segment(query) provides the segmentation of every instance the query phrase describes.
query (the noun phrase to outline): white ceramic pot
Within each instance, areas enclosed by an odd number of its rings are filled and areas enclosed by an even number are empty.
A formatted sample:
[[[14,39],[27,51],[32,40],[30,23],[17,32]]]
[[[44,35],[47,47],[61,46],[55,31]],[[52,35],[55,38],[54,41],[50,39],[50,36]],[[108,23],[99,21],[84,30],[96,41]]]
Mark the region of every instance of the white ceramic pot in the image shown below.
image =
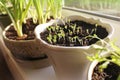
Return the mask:
[[[44,50],[46,53],[54,68],[57,76],[60,80],[87,80],[87,75],[90,63],[91,63],[87,58],[85,53],[91,53],[95,52],[95,50],[91,48],[90,47],[90,46],[71,47],[59,46],[49,44],[43,40],[41,39],[40,34],[42,32],[49,26],[53,24],[54,26],[53,22],[48,22],[50,23],[40,25],[36,27],[35,32],[35,34],[40,45],[43,45],[44,49]],[[68,19],[68,20],[70,19],[71,21],[76,20],[82,20],[89,23],[93,24],[97,23],[97,24],[102,26],[105,27],[109,34],[107,37],[108,38],[110,38],[112,36],[113,32],[113,27],[108,24],[104,23],[99,20],[96,20],[92,18],[88,18],[90,19],[80,16],[71,16],[67,18],[64,20]]]

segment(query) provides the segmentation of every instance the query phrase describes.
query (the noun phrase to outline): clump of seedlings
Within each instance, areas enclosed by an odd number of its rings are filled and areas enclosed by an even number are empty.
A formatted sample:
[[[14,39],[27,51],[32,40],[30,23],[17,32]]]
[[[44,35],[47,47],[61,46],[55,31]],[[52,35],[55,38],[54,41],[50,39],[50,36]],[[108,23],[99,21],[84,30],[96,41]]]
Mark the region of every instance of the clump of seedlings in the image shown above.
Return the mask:
[[[90,61],[94,61],[95,60],[99,62],[98,65],[97,64],[92,75],[92,80],[120,80],[120,50],[119,46],[115,44],[115,41],[110,41],[108,42],[97,37],[98,36],[92,36],[95,38],[99,39],[102,45],[95,44],[91,46],[92,48],[96,49],[96,53],[94,53],[90,55],[88,53],[88,58]],[[103,55],[103,54],[100,53],[107,53]],[[105,44],[106,46],[106,47],[104,46]]]
[[[63,46],[87,46],[97,42],[98,40],[98,39],[90,37],[87,36],[91,36],[95,34],[100,38],[102,39],[106,37],[108,35],[108,31],[107,33],[106,29],[101,26],[97,24],[92,24],[82,21],[74,20],[76,21],[69,21],[67,22],[63,25],[49,26],[44,32],[40,34],[42,39],[49,43],[49,44]]]

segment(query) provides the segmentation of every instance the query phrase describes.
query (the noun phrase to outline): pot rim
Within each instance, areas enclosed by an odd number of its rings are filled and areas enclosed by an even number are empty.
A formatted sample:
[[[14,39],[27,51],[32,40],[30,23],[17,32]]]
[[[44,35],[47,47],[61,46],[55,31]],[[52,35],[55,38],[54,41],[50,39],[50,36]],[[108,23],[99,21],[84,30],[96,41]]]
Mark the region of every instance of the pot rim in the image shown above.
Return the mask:
[[[15,42],[28,42],[35,41],[37,39],[29,40],[14,40],[7,38],[5,34],[8,29],[14,24],[12,23],[6,27],[3,31],[2,33],[3,37],[4,38],[8,41]]]
[[[95,61],[93,61],[90,65],[88,72],[88,80],[92,80],[92,76],[95,66],[99,63],[96,59]]]

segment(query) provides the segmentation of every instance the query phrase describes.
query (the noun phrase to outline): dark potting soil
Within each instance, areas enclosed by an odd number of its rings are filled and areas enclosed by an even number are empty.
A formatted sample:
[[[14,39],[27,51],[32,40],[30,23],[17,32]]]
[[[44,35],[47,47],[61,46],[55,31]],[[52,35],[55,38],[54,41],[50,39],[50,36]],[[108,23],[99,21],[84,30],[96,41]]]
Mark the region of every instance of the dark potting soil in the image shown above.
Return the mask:
[[[107,30],[100,25],[96,24],[91,24],[83,21],[79,21],[77,20],[75,21],[71,21],[64,24],[66,25],[53,26],[49,26],[45,31],[40,34],[42,39],[46,41],[48,43],[53,45],[66,46],[87,46],[97,42],[98,40],[98,39],[91,37],[93,38],[89,37],[85,37],[91,35],[92,37],[95,33],[99,38],[103,39],[108,36],[108,34]]]
[[[104,72],[100,72],[99,67],[98,69],[99,65],[99,63],[95,68],[92,76],[92,80],[117,80],[117,79],[120,74],[120,67],[117,65],[113,63],[109,63],[108,67],[107,68],[102,71]]]
[[[23,30],[24,35],[23,38],[19,38],[16,31],[15,30],[13,26],[12,26],[7,30],[6,34],[5,34],[7,38],[14,40],[31,40],[35,38],[34,30],[35,28],[38,24],[34,24],[32,18],[28,19],[27,19],[25,24],[24,22],[22,26],[24,27],[22,28]]]

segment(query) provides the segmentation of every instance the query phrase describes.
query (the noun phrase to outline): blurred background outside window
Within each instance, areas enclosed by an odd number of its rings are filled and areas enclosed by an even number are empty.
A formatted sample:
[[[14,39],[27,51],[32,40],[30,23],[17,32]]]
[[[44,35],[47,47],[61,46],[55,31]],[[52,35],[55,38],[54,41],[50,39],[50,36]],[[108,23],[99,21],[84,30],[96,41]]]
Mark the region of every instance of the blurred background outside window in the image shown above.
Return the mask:
[[[120,0],[64,0],[64,6],[69,7],[82,9],[87,10],[94,11],[98,13],[102,13],[116,16],[120,17]]]

